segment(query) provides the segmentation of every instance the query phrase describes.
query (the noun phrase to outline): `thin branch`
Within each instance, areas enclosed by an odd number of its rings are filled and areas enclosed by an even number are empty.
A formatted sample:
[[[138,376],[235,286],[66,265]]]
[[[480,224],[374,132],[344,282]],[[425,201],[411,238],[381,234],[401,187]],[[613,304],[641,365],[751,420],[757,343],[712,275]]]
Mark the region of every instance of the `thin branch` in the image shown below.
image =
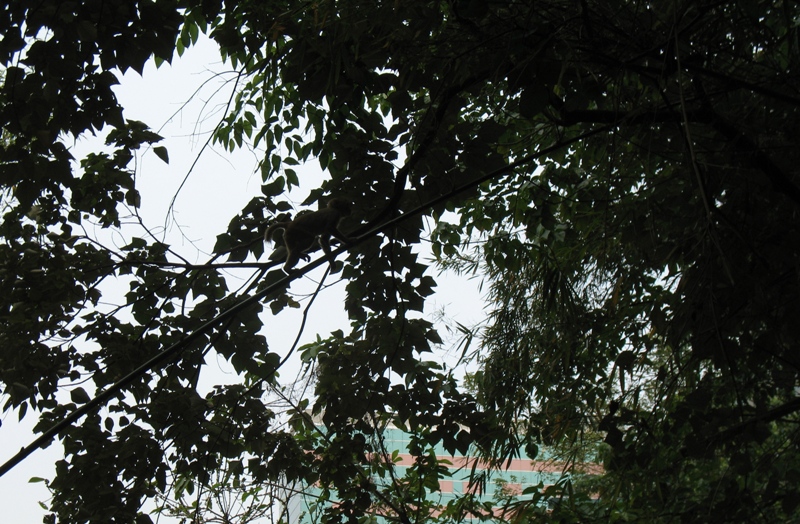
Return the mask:
[[[800,412],[800,399],[793,399],[773,409],[726,429],[707,439],[704,444],[706,446],[711,446],[731,439],[758,424],[772,422],[795,413]]]
[[[177,355],[192,343],[223,322],[262,300],[277,290],[285,287],[311,270],[328,262],[327,256],[321,256],[251,296],[244,299],[204,323],[195,330],[146,361],[127,375],[66,416],[31,442],[0,467],[0,477],[12,469],[40,447],[46,447],[50,441],[85,415],[99,408],[144,374]],[[491,172],[455,189],[367,231],[354,240],[347,246],[342,246],[333,252],[334,256],[346,251],[348,247],[360,244],[384,230],[421,213],[485,182],[534,161],[539,158],[600,133],[608,131],[614,126],[602,126],[524,157],[504,167]]]

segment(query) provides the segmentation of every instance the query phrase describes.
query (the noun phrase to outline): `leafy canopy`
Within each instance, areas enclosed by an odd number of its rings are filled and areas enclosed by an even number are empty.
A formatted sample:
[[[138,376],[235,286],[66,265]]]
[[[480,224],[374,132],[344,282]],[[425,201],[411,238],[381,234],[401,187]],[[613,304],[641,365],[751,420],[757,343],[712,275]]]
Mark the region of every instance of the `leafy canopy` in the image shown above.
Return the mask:
[[[372,508],[401,523],[430,518],[422,500],[441,472],[427,451],[439,442],[452,451],[480,450],[496,462],[543,445],[562,451],[570,478],[505,515],[566,521],[784,521],[798,518],[798,286],[800,182],[798,6],[787,1],[430,1],[376,2],[43,0],[12,2],[0,16],[4,81],[0,92],[2,217],[0,224],[0,370],[6,410],[38,412],[38,432],[56,429],[65,451],[52,480],[51,518],[69,522],[147,522],[142,501],[221,484],[261,487],[296,482],[313,483],[338,504],[323,511],[326,522],[359,518]],[[140,205],[133,162],[138,150],[161,139],[143,123],[127,120],[112,91],[120,72],[170,60],[197,42],[203,32],[241,75],[241,86],[214,137],[222,148],[257,147],[262,153],[263,190],[221,232],[209,263],[188,265],[170,245],[136,236],[113,250],[86,233],[86,224],[119,229],[122,210]],[[276,314],[297,303],[258,240],[266,221],[291,209],[286,192],[301,185],[295,166],[315,160],[326,174],[306,203],[337,195],[355,203],[351,224],[363,224],[342,268],[349,325],[304,350],[303,356],[313,369],[314,399],[291,402],[291,422],[263,399],[287,353],[264,351],[264,303]],[[464,332],[480,342],[469,356],[481,366],[465,385],[425,356],[442,338],[420,313],[436,284],[416,247],[429,241],[441,266],[479,274],[488,282],[490,313],[486,330]],[[419,460],[403,480],[394,476],[373,430],[390,421],[414,434]],[[242,381],[199,393],[196,379],[208,353],[230,360]],[[74,160],[67,144],[86,133],[104,133],[108,148]],[[440,521],[491,512],[466,495],[437,514]],[[105,282],[122,277],[130,287],[124,305],[104,307]],[[232,291],[223,274],[234,265],[251,272],[251,285]],[[601,475],[580,475],[578,466],[598,453],[605,467]],[[81,406],[91,406],[77,423],[60,423]],[[304,413],[310,405],[323,423],[321,432]],[[541,497],[561,497],[550,512],[538,503]],[[108,391],[101,410],[88,399]]]

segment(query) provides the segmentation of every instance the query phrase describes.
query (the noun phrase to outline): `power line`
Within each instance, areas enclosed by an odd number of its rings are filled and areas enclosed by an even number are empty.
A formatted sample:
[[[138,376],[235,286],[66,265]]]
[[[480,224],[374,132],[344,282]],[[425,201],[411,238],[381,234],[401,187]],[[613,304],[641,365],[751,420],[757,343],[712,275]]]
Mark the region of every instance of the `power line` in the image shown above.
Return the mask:
[[[206,322],[196,329],[158,354],[151,358],[55,424],[26,446],[0,467],[0,477],[12,469],[39,448],[82,417],[100,407],[134,381],[163,362],[176,355],[191,343],[212,329],[219,323],[230,318],[296,279],[327,261],[327,257],[323,256],[305,265],[300,271],[294,271],[266,288],[232,306]],[[477,186],[498,176],[530,163],[547,154],[611,129],[615,125],[606,125],[553,145],[535,153],[523,157],[518,160],[473,180],[407,212],[397,216],[375,227],[360,235],[346,246],[341,246],[332,252],[335,256],[375,235],[385,229],[446,201],[454,196]]]

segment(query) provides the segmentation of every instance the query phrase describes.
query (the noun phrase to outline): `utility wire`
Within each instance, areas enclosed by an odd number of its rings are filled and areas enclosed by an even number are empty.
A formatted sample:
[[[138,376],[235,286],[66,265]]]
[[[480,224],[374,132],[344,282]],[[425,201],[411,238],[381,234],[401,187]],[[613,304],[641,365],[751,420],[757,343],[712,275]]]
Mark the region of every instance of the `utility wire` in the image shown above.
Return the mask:
[[[26,446],[0,467],[0,478],[39,448],[55,437],[82,417],[100,407],[141,376],[165,361],[178,354],[191,343],[214,328],[219,323],[233,317],[245,309],[327,261],[326,257],[322,256],[286,276],[264,289],[225,310],[144,363],[55,424]],[[354,246],[358,245],[385,229],[395,225],[432,207],[445,202],[454,196],[471,189],[498,176],[530,163],[545,155],[586,139],[592,136],[612,129],[615,125],[609,124],[557,143],[540,151],[531,154],[471,181],[430,201],[370,229],[348,243],[339,247],[332,252],[334,256],[339,254]]]

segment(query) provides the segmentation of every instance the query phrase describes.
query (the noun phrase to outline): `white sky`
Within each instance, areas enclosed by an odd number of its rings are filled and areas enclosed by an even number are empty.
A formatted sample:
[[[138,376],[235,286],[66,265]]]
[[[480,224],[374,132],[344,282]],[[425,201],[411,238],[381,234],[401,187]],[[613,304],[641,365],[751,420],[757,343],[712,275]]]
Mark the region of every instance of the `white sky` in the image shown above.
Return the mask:
[[[149,62],[142,77],[133,71],[125,75],[116,91],[125,110],[125,118],[143,121],[166,138],[159,144],[168,147],[170,163],[166,166],[151,150],[138,157],[137,186],[142,196],[141,216],[152,230],[160,234],[167,223],[166,240],[188,260],[203,263],[214,245],[217,235],[225,230],[229,221],[252,197],[260,194],[261,179],[257,169],[259,157],[256,152],[240,151],[232,155],[214,145],[205,150],[177,198],[174,215],[168,218],[167,211],[171,200],[223,112],[232,84],[223,82],[235,77],[220,60],[214,43],[202,41],[179,58],[157,70]],[[0,479],[0,505],[3,509],[3,522],[38,523],[46,512],[37,504],[48,499],[49,493],[41,483],[27,483],[31,477],[52,478],[54,462],[62,457],[60,446],[54,445],[47,449],[37,451]],[[454,277],[437,277],[434,268],[430,271],[439,284],[437,294],[429,299],[427,316],[431,321],[436,311],[443,310],[449,318],[469,327],[483,319],[483,308],[477,288],[478,281]],[[312,308],[300,345],[339,328],[347,329],[347,321],[342,306],[344,284],[340,283],[324,291]],[[30,411],[21,424],[13,412],[2,414],[0,464],[36,437],[31,431],[37,413]],[[276,318],[266,311],[266,334],[270,350],[284,356],[295,337],[300,319],[300,312],[283,310]],[[229,383],[237,380],[227,363],[210,358],[202,376],[212,383]],[[76,158],[88,152],[97,142],[82,139],[75,147]],[[312,292],[315,286],[307,278],[304,283],[292,282],[292,292]],[[294,377],[299,365],[295,359],[280,375],[284,383]],[[318,165],[312,164],[299,176],[319,179],[321,175]],[[323,267],[312,273],[311,278],[320,278]],[[199,89],[198,94],[183,108],[190,96]],[[443,339],[447,335],[443,328],[439,330]],[[113,240],[123,246],[122,237]],[[306,193],[297,195],[298,202]]]

